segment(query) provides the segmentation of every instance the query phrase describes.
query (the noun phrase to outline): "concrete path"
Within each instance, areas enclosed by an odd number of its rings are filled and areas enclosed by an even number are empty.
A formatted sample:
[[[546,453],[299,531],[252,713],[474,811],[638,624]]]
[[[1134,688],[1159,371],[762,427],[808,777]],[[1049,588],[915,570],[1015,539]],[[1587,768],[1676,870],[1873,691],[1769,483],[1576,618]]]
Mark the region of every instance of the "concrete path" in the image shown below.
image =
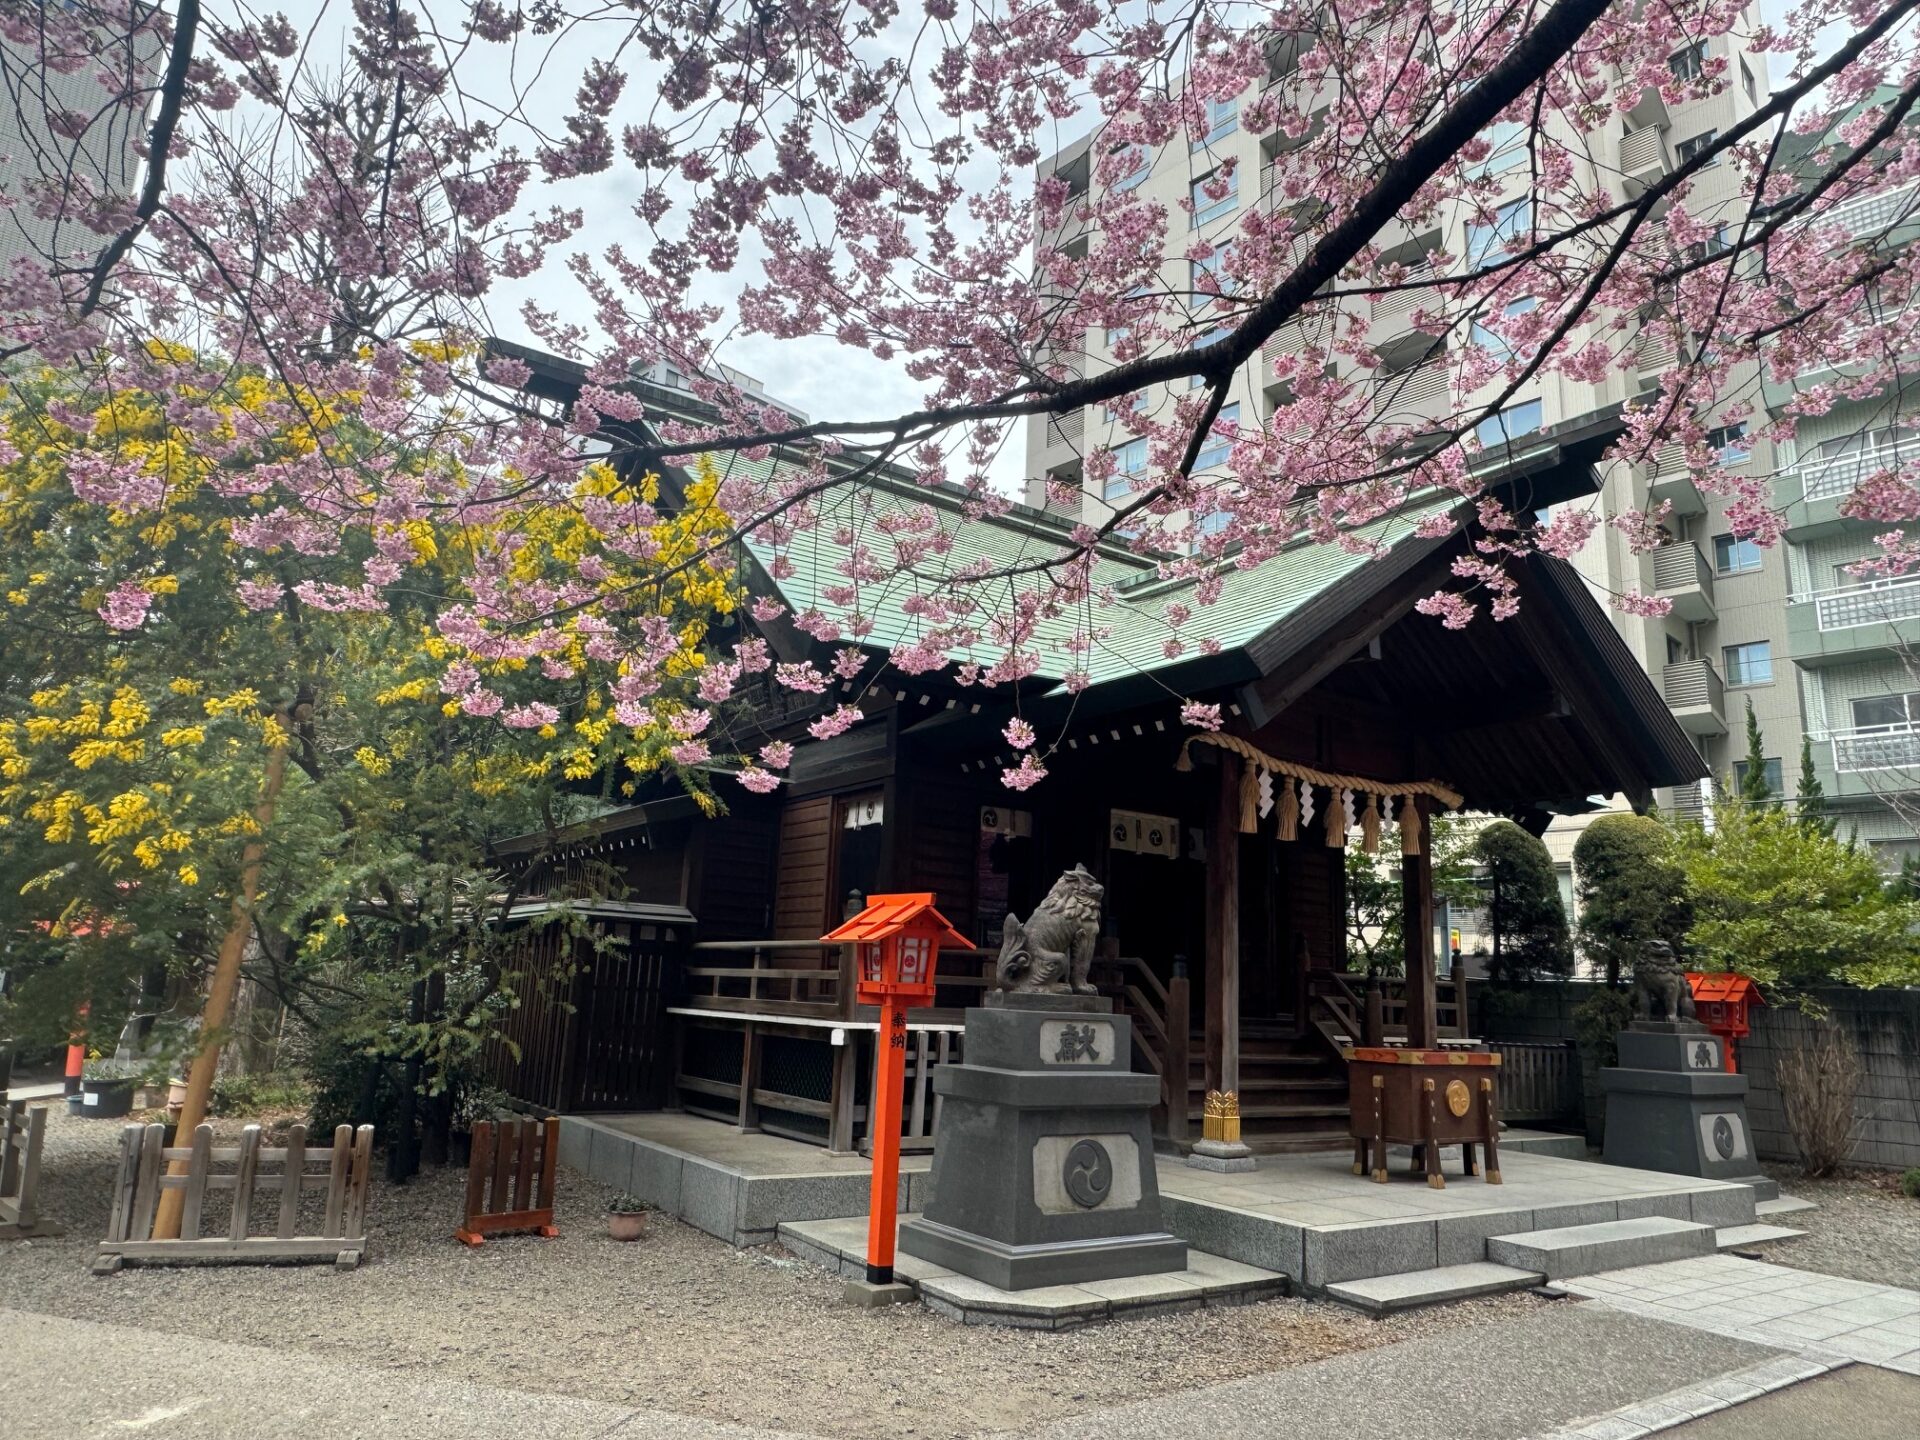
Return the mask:
[[[1777,1357],[1778,1351],[1619,1313],[1603,1306],[1569,1303],[1513,1320],[1449,1331],[1264,1375],[1083,1415],[1021,1433],[1047,1440],[1151,1440],[1193,1436],[1217,1440],[1349,1440],[1355,1436],[1445,1437],[1449,1440],[1512,1440],[1541,1434]]]
[[[1663,1432],[1673,1440],[1799,1440],[1911,1440],[1920,1410],[1920,1378],[1870,1366],[1855,1365]]]
[[[10,1437],[150,1436],[173,1440],[537,1440],[773,1440],[782,1433],[569,1398],[411,1376],[305,1354],[0,1309],[0,1354],[6,1357],[6,1400],[0,1415],[0,1434]]]
[[[1858,1282],[1723,1254],[1614,1271],[1560,1281],[1569,1292],[1593,1297],[1624,1313],[1675,1323],[1719,1335],[1803,1353],[1834,1356],[1920,1377],[1920,1292]]]
[[[779,1432],[507,1388],[448,1382],[307,1354],[0,1309],[0,1353],[8,1357],[8,1397],[0,1433],[25,1437],[147,1435],[172,1440],[532,1440],[797,1440]],[[1569,1303],[1522,1318],[1452,1331],[1147,1402],[1101,1410],[1020,1434],[1117,1440],[1204,1436],[1211,1440],[1271,1440],[1279,1416],[1289,1440],[1343,1440],[1369,1433],[1475,1440],[1516,1440],[1770,1360],[1774,1351],[1585,1304]],[[943,1435],[937,1416],[918,1417],[918,1434]]]

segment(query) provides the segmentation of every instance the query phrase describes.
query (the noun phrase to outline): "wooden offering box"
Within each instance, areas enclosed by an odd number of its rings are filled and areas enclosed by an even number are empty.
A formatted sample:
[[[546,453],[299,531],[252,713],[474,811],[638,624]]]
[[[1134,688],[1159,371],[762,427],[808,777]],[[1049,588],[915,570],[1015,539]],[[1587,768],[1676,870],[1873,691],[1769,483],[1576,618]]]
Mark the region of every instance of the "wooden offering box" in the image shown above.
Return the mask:
[[[1497,1078],[1501,1057],[1497,1052],[1354,1047],[1343,1052],[1348,1063],[1350,1090],[1350,1132],[1355,1141],[1354,1174],[1370,1173],[1377,1184],[1387,1182],[1387,1146],[1396,1143],[1417,1146],[1416,1166],[1423,1166],[1430,1187],[1444,1188],[1440,1162],[1441,1146],[1461,1145],[1466,1176],[1475,1174],[1474,1144],[1485,1145],[1486,1183],[1499,1184]]]

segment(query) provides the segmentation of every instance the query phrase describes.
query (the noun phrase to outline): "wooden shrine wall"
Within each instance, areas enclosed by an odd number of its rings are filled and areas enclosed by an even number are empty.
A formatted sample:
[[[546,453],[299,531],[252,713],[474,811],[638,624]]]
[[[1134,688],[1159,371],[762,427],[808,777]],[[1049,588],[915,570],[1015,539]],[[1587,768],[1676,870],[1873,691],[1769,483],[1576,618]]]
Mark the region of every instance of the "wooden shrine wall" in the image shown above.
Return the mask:
[[[822,927],[828,916],[828,893],[831,882],[834,801],[831,795],[817,795],[794,800],[785,807],[780,818],[776,869],[772,939],[813,939],[824,933]]]

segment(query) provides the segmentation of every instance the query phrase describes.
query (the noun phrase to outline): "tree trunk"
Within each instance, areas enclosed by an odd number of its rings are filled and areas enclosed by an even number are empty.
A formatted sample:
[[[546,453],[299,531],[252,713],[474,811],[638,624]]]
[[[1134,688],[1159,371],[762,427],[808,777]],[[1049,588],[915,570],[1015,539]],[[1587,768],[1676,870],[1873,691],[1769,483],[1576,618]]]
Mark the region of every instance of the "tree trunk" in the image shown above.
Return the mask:
[[[249,839],[242,852],[240,893],[233,901],[230,923],[221,943],[202,1016],[199,1045],[188,1076],[187,1091],[174,1136],[176,1147],[188,1143],[197,1127],[204,1121],[221,1052],[221,1031],[229,1016],[238,983],[241,962],[252,926],[252,913],[266,850],[266,836],[285,777],[288,751],[284,745],[270,751],[259,801],[253,815],[259,832]],[[151,1235],[156,1239],[178,1239],[185,1194],[183,1187],[163,1190]],[[290,717],[283,712],[276,716],[282,730],[292,733]],[[185,1174],[187,1163],[174,1161],[169,1174]]]

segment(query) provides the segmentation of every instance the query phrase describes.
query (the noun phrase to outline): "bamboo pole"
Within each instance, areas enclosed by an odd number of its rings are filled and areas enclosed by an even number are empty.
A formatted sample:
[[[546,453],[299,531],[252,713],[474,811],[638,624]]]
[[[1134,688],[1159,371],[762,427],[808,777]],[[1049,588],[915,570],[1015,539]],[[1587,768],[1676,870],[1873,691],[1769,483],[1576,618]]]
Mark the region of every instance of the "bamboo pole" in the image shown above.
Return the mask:
[[[284,780],[292,726],[286,713],[275,716],[288,739],[269,752],[260,798],[253,815],[258,831],[248,839],[242,853],[240,895],[235,896],[229,928],[222,939],[202,1016],[199,1048],[188,1075],[185,1100],[175,1130],[176,1141],[192,1134],[204,1120],[221,1050],[220,1031],[227,1021],[235,995],[266,850],[265,839]],[[152,1232],[152,1239],[179,1239],[184,1199],[182,1187],[164,1190]],[[187,1162],[172,1161],[169,1174],[186,1174]]]

